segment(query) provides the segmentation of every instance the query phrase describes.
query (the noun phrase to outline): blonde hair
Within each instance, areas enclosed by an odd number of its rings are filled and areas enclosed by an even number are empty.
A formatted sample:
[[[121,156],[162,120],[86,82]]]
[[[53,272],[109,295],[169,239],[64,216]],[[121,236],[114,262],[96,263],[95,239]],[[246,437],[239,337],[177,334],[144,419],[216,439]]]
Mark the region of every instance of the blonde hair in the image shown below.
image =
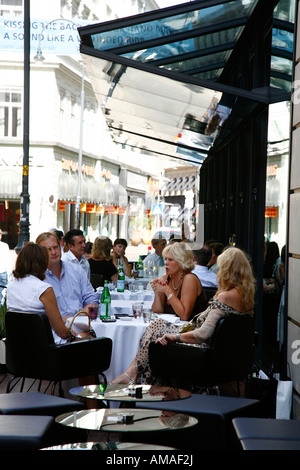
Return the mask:
[[[102,237],[102,236],[96,238],[93,244],[91,255],[93,259],[100,260],[104,259],[109,260],[110,258],[110,253],[113,245],[111,240],[107,237]]]
[[[241,249],[234,247],[229,247],[222,252],[217,259],[217,263],[219,267],[218,275],[219,281],[218,293],[225,292],[233,288],[237,289],[247,310],[252,310],[254,307],[255,281],[251,265],[246,254]]]
[[[186,243],[182,242],[175,242],[165,247],[161,255],[164,257],[171,255],[185,273],[191,272],[195,266],[193,260],[193,253],[191,248]]]

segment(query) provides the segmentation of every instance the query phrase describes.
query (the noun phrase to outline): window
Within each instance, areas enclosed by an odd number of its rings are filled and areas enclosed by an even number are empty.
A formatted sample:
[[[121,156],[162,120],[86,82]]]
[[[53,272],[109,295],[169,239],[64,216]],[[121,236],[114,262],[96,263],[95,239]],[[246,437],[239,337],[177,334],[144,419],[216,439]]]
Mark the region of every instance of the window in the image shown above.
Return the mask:
[[[0,0],[0,16],[13,17],[21,17],[23,14],[23,0]]]
[[[22,122],[21,115],[22,108],[21,99],[21,92],[14,90],[9,90],[1,91],[0,89],[0,137],[21,137],[21,126]]]

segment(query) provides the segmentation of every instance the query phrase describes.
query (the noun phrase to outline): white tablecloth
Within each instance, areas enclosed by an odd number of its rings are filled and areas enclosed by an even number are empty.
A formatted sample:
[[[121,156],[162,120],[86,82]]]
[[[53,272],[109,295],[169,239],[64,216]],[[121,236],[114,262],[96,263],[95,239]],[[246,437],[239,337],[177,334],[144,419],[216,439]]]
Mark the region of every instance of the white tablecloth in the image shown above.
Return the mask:
[[[123,292],[119,292],[116,290],[110,292],[112,301],[116,300],[135,301],[152,301],[153,303],[154,297],[154,293],[155,292],[146,290],[133,292],[126,290]]]
[[[143,291],[131,292],[126,289],[123,293],[115,291],[110,291],[111,297],[111,314],[116,315],[121,314],[132,315],[132,304],[135,302],[143,302],[144,308],[152,308],[152,304],[154,299],[154,295],[153,291]]]
[[[111,363],[109,369],[105,372],[108,382],[112,380],[123,372],[127,368],[134,358],[138,350],[141,337],[144,333],[149,323],[144,323],[143,319],[137,319],[126,317],[123,319],[119,319],[115,322],[109,323],[104,323],[98,319],[90,323],[98,338],[99,337],[109,337],[113,340]],[[171,322],[185,323],[179,321],[179,318],[174,315],[163,314],[159,316]]]

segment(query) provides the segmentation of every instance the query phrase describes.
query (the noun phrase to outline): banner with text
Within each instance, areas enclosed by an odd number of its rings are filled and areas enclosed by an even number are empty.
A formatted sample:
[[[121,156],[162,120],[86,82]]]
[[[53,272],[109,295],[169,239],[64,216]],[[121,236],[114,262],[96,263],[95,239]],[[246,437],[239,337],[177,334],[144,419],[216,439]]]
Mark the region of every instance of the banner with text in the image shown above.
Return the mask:
[[[58,55],[70,55],[79,54],[79,48],[80,40],[77,27],[84,26],[95,23],[91,21],[78,19],[73,20],[59,19],[50,21],[42,20],[37,20],[31,19],[30,41],[31,53],[35,54],[40,43],[41,49],[43,53],[52,53]],[[23,52],[24,48],[24,21],[19,19],[0,17],[0,52]]]

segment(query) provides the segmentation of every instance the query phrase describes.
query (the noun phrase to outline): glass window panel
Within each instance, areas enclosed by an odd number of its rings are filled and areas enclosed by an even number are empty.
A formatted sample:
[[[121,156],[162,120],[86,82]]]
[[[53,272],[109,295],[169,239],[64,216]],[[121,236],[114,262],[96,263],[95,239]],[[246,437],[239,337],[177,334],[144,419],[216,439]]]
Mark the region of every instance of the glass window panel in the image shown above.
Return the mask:
[[[293,33],[282,30],[273,27],[272,32],[272,46],[292,53],[293,51],[293,47],[294,37]]]
[[[113,49],[118,47],[142,43],[142,42],[159,38],[170,37],[170,41],[173,34],[183,33],[198,28],[204,28],[212,25],[215,27],[220,23],[249,15],[257,2],[255,0],[246,2],[242,0],[236,0],[221,5],[217,5],[184,13],[161,19],[142,23],[123,28],[118,28],[112,31],[104,31],[97,34],[92,34],[91,37],[94,48],[101,50]]]
[[[218,68],[220,65],[220,63],[225,62],[229,51],[225,51],[227,52],[218,53],[211,55],[200,57],[193,59],[184,61],[176,62],[169,64],[165,65],[165,68],[169,70],[184,72],[190,70],[196,69],[202,67],[206,67],[213,66],[215,63]]]
[[[0,106],[0,136],[3,137],[7,137],[8,135],[8,107],[6,107]]]
[[[154,60],[158,60],[170,57],[197,51],[202,51],[212,47],[216,48],[221,45],[235,42],[240,34],[241,28],[233,28],[228,30],[205,35],[189,39],[151,48],[144,49],[127,53],[122,56],[143,62]]]
[[[21,108],[13,107],[12,110],[12,136],[15,137],[20,137],[21,135]]]
[[[275,56],[271,56],[271,72],[272,70],[287,74],[292,75],[292,61],[287,59]]]
[[[270,85],[277,88],[280,88],[290,93],[291,91],[291,82],[286,80],[280,79],[276,77],[271,77],[270,80]]]
[[[0,92],[0,102],[10,102],[10,93],[8,92]]]
[[[274,10],[274,18],[275,18],[293,23],[295,22],[295,0],[280,0]]]
[[[10,101],[15,102],[21,102],[21,94],[19,93],[14,93],[13,91],[12,96],[12,100]]]
[[[22,6],[23,2],[23,0],[0,0],[0,4],[3,5],[18,6]]]

